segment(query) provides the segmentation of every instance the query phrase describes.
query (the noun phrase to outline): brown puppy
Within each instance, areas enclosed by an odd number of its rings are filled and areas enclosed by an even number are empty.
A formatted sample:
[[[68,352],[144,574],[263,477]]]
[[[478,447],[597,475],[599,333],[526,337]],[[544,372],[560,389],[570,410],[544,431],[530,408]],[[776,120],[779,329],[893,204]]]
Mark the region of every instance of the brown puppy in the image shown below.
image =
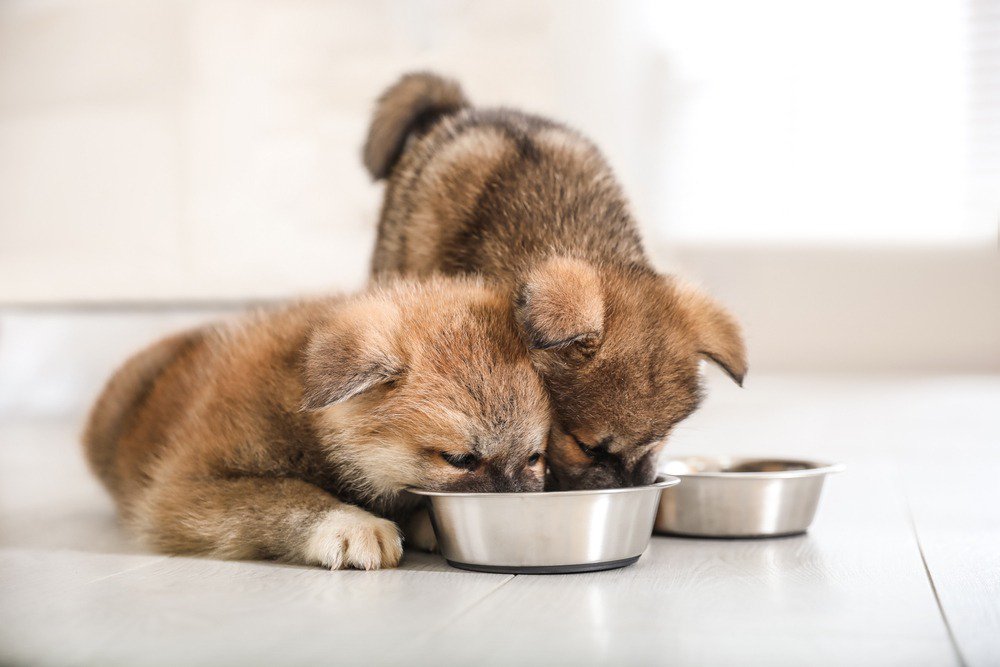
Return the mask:
[[[378,102],[362,157],[373,178],[388,180],[373,263],[375,275],[480,274],[505,285],[517,306],[517,314],[534,361],[548,388],[557,416],[548,450],[550,468],[560,488],[592,488],[646,484],[654,478],[657,454],[674,425],[692,412],[699,402],[699,359],[711,359],[740,384],[748,367],[738,322],[708,296],[673,277],[658,274],[648,261],[624,194],[603,157],[587,139],[559,124],[512,110],[471,108],[457,84],[432,74],[410,74],[386,91]]]
[[[422,284],[402,283],[384,286],[357,297],[306,301],[278,310],[257,313],[236,323],[211,326],[165,339],[134,357],[112,378],[92,411],[84,438],[89,463],[113,495],[124,518],[156,548],[171,553],[203,554],[232,559],[265,558],[331,567],[394,567],[401,557],[401,541],[395,523],[411,516],[415,500],[402,491],[411,486],[437,490],[538,491],[544,485],[544,449],[551,412],[546,394],[520,339],[510,303],[502,294],[475,281],[436,279]]]

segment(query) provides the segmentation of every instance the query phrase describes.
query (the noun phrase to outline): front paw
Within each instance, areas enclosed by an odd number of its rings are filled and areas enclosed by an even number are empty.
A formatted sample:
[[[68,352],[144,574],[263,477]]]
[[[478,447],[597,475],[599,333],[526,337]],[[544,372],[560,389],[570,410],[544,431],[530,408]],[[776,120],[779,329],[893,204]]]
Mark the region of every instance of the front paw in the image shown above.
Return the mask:
[[[405,531],[405,540],[407,545],[427,552],[434,553],[438,551],[438,543],[436,537],[430,518],[429,512],[425,509],[420,509],[412,516],[406,524]]]
[[[367,570],[394,567],[399,563],[403,552],[402,541],[396,524],[354,506],[346,505],[326,514],[312,529],[305,548],[306,559],[311,563],[318,563],[331,569],[359,568]]]

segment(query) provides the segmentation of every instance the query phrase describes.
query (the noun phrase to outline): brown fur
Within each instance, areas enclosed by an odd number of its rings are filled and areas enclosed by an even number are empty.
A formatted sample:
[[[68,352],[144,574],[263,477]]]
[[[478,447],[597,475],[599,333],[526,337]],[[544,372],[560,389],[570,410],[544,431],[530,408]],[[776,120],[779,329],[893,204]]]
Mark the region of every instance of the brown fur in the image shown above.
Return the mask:
[[[455,84],[430,74],[409,75],[380,97],[369,137],[403,136],[370,173],[388,179],[373,262],[374,275],[480,274],[503,285],[516,304],[523,335],[551,395],[557,418],[549,445],[550,468],[561,488],[586,488],[649,483],[654,475],[657,455],[671,429],[697,407],[700,393],[699,359],[713,360],[741,384],[748,365],[743,341],[737,321],[707,295],[671,276],[657,274],[647,258],[624,194],[601,153],[578,133],[552,121],[511,110],[471,108]],[[421,113],[433,100],[411,107],[406,91],[418,86],[423,91],[449,91],[431,122]],[[373,144],[369,138],[365,164]]]
[[[545,447],[550,413],[546,393],[520,340],[511,305],[504,295],[475,281],[436,279],[423,284],[401,283],[383,286],[357,297],[313,300],[168,338],[135,356],[116,373],[93,409],[84,438],[88,461],[115,499],[124,518],[156,548],[171,553],[207,554],[225,558],[270,558],[335,567],[387,567],[399,562],[401,545],[395,522],[407,520],[416,506],[406,487],[446,490],[529,491],[543,488]]]

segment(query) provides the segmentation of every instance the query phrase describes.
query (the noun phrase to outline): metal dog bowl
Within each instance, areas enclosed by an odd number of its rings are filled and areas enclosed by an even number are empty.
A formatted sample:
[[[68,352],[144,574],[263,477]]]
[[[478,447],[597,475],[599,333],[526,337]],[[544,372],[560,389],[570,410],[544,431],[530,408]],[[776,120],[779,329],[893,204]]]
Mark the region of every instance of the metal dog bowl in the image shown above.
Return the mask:
[[[680,483],[676,477],[660,476],[654,484],[639,487],[535,493],[448,493],[413,490],[415,494],[428,497],[432,522],[441,551],[450,565],[467,570],[503,573],[574,573],[619,568],[636,562],[649,543],[662,489]]]
[[[654,529],[661,533],[703,537],[746,538],[790,535],[806,532],[813,519],[826,475],[843,471],[846,466],[803,460],[734,458],[726,457],[679,457],[661,463],[661,471],[682,478],[681,486],[663,491]]]

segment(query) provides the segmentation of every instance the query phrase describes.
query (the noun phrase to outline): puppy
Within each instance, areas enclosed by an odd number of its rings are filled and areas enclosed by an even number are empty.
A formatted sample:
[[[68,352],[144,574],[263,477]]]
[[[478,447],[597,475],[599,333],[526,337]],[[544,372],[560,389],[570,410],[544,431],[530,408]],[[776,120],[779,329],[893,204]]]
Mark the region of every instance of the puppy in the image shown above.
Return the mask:
[[[557,488],[595,488],[646,484],[654,479],[657,455],[671,430],[700,403],[699,359],[712,360],[741,385],[748,367],[743,339],[737,320],[707,295],[672,276],[658,274],[649,262],[621,187],[600,152],[580,134],[558,123],[512,110],[472,108],[457,84],[429,73],[406,75],[379,98],[362,156],[371,177],[387,181],[373,264],[374,275],[480,274],[503,285],[514,302],[523,337],[552,398],[556,416],[547,456]]]
[[[412,516],[416,501],[405,488],[476,491],[536,491],[544,488],[544,450],[550,426],[548,397],[521,342],[509,300],[475,280],[438,280],[387,285],[357,297],[303,301],[278,310],[257,313],[234,324],[212,326],[167,338],[135,356],[111,379],[91,413],[83,441],[90,465],[114,497],[124,519],[156,549],[175,554],[200,554],[229,559],[271,559],[336,568],[394,567],[401,558],[401,540],[396,523]]]

